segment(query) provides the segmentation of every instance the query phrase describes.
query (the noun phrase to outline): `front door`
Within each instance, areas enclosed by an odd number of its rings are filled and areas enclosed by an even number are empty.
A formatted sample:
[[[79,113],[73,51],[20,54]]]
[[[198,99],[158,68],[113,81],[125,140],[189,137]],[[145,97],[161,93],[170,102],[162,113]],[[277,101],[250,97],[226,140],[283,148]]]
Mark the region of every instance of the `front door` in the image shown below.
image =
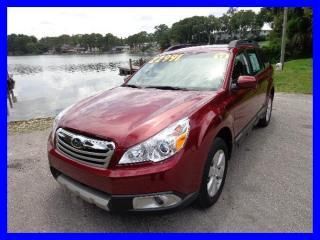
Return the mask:
[[[248,75],[247,76],[252,74],[251,70],[247,56],[244,52],[239,52],[235,58],[232,75],[231,84],[231,97],[228,108],[233,115],[234,121],[234,131],[236,138],[240,134],[243,129],[247,126],[254,117],[256,113],[255,111],[256,99],[255,100],[256,94],[257,89],[237,89],[236,85],[239,77],[243,75]]]

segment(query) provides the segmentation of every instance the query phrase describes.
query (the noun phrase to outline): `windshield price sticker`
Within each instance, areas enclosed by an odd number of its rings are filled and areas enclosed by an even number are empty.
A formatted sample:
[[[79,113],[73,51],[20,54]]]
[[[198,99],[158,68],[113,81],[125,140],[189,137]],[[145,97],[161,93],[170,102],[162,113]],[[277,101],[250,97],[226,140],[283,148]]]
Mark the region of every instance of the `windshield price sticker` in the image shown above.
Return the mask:
[[[163,55],[157,56],[148,62],[148,63],[152,63],[169,62],[175,62],[179,60],[184,54],[166,54],[168,55]]]

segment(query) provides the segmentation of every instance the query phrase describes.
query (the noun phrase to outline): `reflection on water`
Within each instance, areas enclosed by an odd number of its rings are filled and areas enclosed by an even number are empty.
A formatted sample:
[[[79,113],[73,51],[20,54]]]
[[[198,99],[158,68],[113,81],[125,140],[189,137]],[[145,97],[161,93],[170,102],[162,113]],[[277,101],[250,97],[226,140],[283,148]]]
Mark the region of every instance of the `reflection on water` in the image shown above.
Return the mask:
[[[118,66],[128,62],[129,58],[136,60],[143,56],[139,55],[131,55],[124,53],[120,54],[84,55],[72,55],[64,56],[52,55],[8,57],[8,70],[16,82],[15,91],[18,101],[10,111],[10,120],[23,120],[32,118],[53,116],[66,107],[86,97],[96,93],[122,84],[124,77],[118,75]]]
[[[9,71],[14,74],[22,75],[27,74],[34,74],[39,73],[45,71],[54,71],[75,72],[87,72],[96,71],[96,72],[109,70],[112,71],[116,71],[120,63],[111,62],[109,63],[104,63],[82,64],[77,64],[55,65],[50,65],[45,67],[41,66],[35,66],[24,64],[18,64],[11,66],[9,64]]]
[[[13,66],[9,64],[9,72],[12,74],[17,74],[21,75],[26,74],[33,74],[37,73],[42,72],[42,67],[40,66],[34,66],[22,64],[18,64],[14,65]]]

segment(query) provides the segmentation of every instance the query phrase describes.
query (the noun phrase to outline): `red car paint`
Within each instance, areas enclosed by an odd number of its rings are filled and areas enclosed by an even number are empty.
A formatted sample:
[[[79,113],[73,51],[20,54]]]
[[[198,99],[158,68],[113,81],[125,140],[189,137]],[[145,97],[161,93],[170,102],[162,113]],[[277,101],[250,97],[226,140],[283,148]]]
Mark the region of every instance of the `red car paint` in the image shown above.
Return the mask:
[[[186,195],[198,191],[200,186],[204,167],[212,141],[222,129],[228,129],[232,135],[232,143],[250,121],[266,103],[267,96],[273,91],[272,66],[267,66],[258,74],[254,76],[257,81],[256,88],[239,89],[235,91],[230,88],[230,83],[235,57],[239,51],[244,51],[255,48],[249,44],[238,47],[194,47],[175,50],[174,53],[221,51],[231,52],[222,88],[216,91],[182,91],[151,89],[138,89],[123,87],[117,87],[86,99],[72,107],[59,121],[59,127],[66,128],[81,134],[112,141],[116,144],[115,151],[108,167],[104,168],[89,166],[73,160],[60,153],[55,147],[50,136],[48,142],[48,154],[50,166],[79,182],[98,190],[114,195],[130,195],[172,191]],[[129,165],[121,165],[117,163],[127,149],[151,137],[171,124],[187,116],[190,121],[190,132],[186,144],[181,151],[169,158],[158,163],[141,163]]]

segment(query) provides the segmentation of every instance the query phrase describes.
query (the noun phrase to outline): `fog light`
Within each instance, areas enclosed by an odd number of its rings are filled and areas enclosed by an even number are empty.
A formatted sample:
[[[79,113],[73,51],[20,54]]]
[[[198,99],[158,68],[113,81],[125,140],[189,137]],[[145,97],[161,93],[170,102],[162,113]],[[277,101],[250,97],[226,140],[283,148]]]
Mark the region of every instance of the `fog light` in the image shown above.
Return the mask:
[[[156,195],[152,195],[148,196],[136,197],[133,199],[133,208],[136,209],[151,209],[162,208],[172,206],[178,204],[181,200],[181,198],[173,194],[160,194]]]

